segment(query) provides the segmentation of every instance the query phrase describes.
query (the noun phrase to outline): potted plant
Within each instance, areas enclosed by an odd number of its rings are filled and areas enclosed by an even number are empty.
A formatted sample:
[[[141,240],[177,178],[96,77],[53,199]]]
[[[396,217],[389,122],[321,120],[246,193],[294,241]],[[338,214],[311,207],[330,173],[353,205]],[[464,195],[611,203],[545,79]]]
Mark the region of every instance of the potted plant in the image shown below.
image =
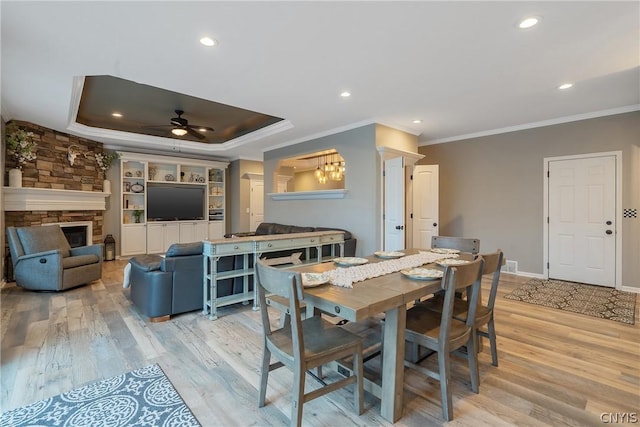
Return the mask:
[[[141,217],[143,213],[143,211],[141,210],[134,210],[132,213],[134,217],[135,223],[140,223],[141,221]]]
[[[111,193],[111,185],[110,181],[106,179],[106,171],[110,168],[113,161],[118,158],[118,154],[114,152],[110,153],[104,152],[96,152],[95,155],[96,163],[99,169],[103,172],[104,176],[103,187],[103,192],[107,193]]]
[[[9,185],[12,187],[22,187],[22,168],[27,161],[32,161],[36,159],[36,155],[37,143],[33,140],[34,134],[18,127],[14,122],[7,126],[7,134],[6,141],[8,154],[14,157],[15,161],[17,162],[17,166],[9,172]]]

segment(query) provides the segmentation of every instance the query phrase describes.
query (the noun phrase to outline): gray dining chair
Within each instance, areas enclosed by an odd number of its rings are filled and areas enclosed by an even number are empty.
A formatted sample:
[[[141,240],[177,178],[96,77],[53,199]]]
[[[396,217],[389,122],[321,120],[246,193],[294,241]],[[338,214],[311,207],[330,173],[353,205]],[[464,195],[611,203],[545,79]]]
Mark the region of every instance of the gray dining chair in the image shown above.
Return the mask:
[[[443,299],[443,308],[441,313],[437,313],[420,304],[414,306],[407,310],[406,317],[405,342],[430,350],[437,355],[438,363],[437,371],[432,370],[411,361],[405,360],[404,365],[416,370],[431,378],[438,380],[440,384],[443,417],[448,421],[453,420],[452,392],[450,387],[451,369],[451,361],[450,354],[455,352],[467,358],[470,372],[472,392],[479,393],[479,380],[477,356],[477,352],[459,352],[463,347],[470,348],[476,348],[475,342],[477,335],[473,332],[478,298],[480,290],[484,260],[479,256],[470,263],[446,268],[442,281],[442,288],[445,292]],[[470,295],[469,302],[468,317],[463,320],[453,317],[456,290],[464,290]]]
[[[476,335],[488,338],[491,350],[492,364],[498,367],[497,343],[494,320],[494,309],[500,277],[501,268],[504,255],[500,248],[494,252],[480,255],[484,260],[483,276],[487,276],[491,275],[491,285],[488,298],[484,304],[480,295],[478,305],[475,317],[475,327]],[[454,317],[460,319],[466,319],[469,301],[457,296],[454,302]],[[440,294],[420,303],[424,307],[434,312],[441,313],[443,305],[443,299]],[[476,339],[476,344],[480,345],[480,340]],[[486,325],[486,330],[482,329]],[[477,347],[476,352],[480,351]]]
[[[480,240],[476,238],[450,237],[451,236],[432,236],[431,243],[431,248],[437,248],[456,249],[461,251],[474,254],[478,254],[480,250]]]
[[[354,384],[354,409],[359,416],[363,411],[363,341],[361,337],[335,325],[319,316],[313,316],[303,320],[300,313],[300,305],[303,299],[302,281],[300,273],[268,266],[262,259],[256,263],[256,275],[264,338],[264,344],[258,406],[265,406],[266,390],[269,372],[284,366],[288,367],[294,374],[294,384],[292,392],[291,426],[301,426],[303,405],[307,402],[350,384]],[[305,371],[346,358],[352,358],[352,371],[354,375],[337,380],[305,394]],[[277,330],[272,330],[266,300],[266,294],[275,294],[288,300],[290,320]],[[278,362],[271,363],[272,355]]]

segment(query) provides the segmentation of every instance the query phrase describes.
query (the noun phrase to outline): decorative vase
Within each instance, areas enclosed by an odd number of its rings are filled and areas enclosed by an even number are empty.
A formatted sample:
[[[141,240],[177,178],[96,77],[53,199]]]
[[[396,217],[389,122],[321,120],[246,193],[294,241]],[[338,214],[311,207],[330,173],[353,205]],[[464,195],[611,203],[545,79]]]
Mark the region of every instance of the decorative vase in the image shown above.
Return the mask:
[[[9,186],[12,187],[22,187],[22,170],[18,168],[14,168],[9,171]]]
[[[103,192],[106,193],[111,193],[111,183],[109,180],[105,179],[104,178],[103,185]]]

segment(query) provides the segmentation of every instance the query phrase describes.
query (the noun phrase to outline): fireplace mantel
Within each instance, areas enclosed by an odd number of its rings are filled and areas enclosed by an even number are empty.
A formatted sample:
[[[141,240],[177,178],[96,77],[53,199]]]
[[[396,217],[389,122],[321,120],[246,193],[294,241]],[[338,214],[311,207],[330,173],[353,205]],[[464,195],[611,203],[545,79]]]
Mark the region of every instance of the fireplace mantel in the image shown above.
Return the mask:
[[[111,193],[88,191],[68,190],[24,187],[2,187],[4,210],[7,211],[91,211],[100,210],[104,211],[106,208],[106,199]]]

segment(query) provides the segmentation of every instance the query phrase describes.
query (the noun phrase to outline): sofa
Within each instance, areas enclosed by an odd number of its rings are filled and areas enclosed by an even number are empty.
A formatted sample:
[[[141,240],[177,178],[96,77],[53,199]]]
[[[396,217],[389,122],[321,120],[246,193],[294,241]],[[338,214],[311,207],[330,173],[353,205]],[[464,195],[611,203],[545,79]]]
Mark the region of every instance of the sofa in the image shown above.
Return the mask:
[[[172,244],[167,251],[164,257],[157,255],[146,255],[133,257],[129,260],[130,268],[129,276],[130,296],[132,301],[142,314],[149,317],[151,321],[159,321],[168,320],[173,315],[203,309],[203,242],[192,243]],[[229,295],[233,293],[233,279],[219,280],[218,297]],[[233,269],[234,258],[230,256],[220,260],[219,264],[222,271],[227,271]]]
[[[21,288],[37,291],[60,291],[72,288],[100,279],[102,274],[103,250],[103,244],[98,244],[71,248],[59,224],[44,226],[20,227],[7,227],[7,234],[16,284]]]
[[[203,242],[172,244],[169,248],[164,257],[157,255],[146,255],[133,257],[129,261],[130,268],[129,275],[130,297],[135,306],[152,321],[161,321],[168,320],[170,316],[191,311],[203,309]],[[271,223],[261,223],[255,233],[242,233],[242,236],[294,233],[331,230],[345,231],[345,256],[355,256],[356,239],[347,231],[334,228],[306,227],[293,226]],[[244,277],[237,277],[217,281],[217,298],[243,292]],[[243,269],[243,256],[221,256],[218,265],[218,272]],[[287,257],[296,250],[265,253],[265,258]],[[330,245],[323,247],[323,256],[330,256]],[[311,247],[310,258],[315,259],[317,250]],[[249,290],[253,290],[253,277],[249,277]],[[249,255],[249,266],[253,267],[253,256]],[[339,256],[339,245],[336,243],[335,254]],[[240,237],[238,233],[225,236],[226,237]],[[302,250],[301,260],[305,259],[306,251]]]
[[[229,238],[236,237],[243,237],[257,235],[263,235],[282,234],[321,231],[335,230],[344,232],[344,256],[355,256],[357,240],[349,231],[340,228],[330,227],[299,226],[274,223],[262,222],[257,228],[255,232],[230,233],[224,236]],[[290,255],[293,251],[284,251],[280,252],[265,253],[264,257],[268,259]],[[322,257],[331,256],[331,246],[327,245],[322,248]],[[316,248],[310,248],[310,259],[316,258]],[[339,257],[339,243],[334,246],[334,253]],[[304,251],[300,259],[304,260],[306,255]]]

